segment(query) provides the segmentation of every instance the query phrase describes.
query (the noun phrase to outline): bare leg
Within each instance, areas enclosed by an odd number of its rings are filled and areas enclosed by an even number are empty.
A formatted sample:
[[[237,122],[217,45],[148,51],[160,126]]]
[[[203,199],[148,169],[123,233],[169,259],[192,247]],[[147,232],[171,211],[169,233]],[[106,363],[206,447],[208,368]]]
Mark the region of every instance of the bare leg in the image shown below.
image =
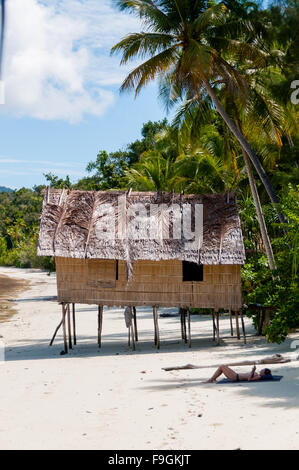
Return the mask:
[[[237,373],[231,369],[227,366],[223,365],[221,365],[216,371],[212,377],[204,383],[211,383],[216,382],[217,378],[221,376],[223,374],[231,381],[233,382],[236,381],[237,377]]]

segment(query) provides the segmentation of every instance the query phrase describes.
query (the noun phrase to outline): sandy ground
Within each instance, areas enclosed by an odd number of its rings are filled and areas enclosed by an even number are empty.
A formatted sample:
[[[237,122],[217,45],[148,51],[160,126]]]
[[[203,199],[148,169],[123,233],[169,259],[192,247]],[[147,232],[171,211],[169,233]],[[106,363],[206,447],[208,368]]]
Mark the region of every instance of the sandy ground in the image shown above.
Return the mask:
[[[15,303],[12,302],[12,299],[15,299],[18,295],[22,291],[29,287],[29,281],[22,279],[16,279],[9,276],[0,274],[0,322],[5,321],[9,318],[11,314],[15,312]]]
[[[210,318],[192,318],[193,346],[191,350],[180,340],[180,325],[178,317],[160,318],[161,348],[159,352],[154,348],[152,312],[147,308],[138,309],[139,342],[135,354],[130,351],[127,344],[127,334],[122,311],[116,308],[104,310],[103,345],[101,352],[97,346],[97,315],[94,306],[78,305],[77,321],[78,345],[66,356],[61,356],[62,344],[61,331],[52,349],[47,345],[60,319],[60,308],[54,300],[56,293],[55,276],[38,271],[0,268],[0,274],[30,282],[30,288],[18,294],[16,301],[16,314],[7,321],[0,323],[0,341],[5,343],[5,360],[0,366],[0,449],[158,449],[299,449],[299,443],[299,381],[298,362],[273,366],[273,372],[285,376],[280,383],[251,383],[206,385],[201,382],[210,375],[215,368],[166,372],[161,367],[191,363],[213,365],[241,360],[255,360],[277,352],[291,353],[290,341],[299,337],[295,334],[281,346],[269,345],[262,339],[255,338],[249,319],[247,323],[248,342],[246,346],[229,335],[229,320],[222,317],[220,323],[223,343],[217,348],[211,340],[212,326]]]

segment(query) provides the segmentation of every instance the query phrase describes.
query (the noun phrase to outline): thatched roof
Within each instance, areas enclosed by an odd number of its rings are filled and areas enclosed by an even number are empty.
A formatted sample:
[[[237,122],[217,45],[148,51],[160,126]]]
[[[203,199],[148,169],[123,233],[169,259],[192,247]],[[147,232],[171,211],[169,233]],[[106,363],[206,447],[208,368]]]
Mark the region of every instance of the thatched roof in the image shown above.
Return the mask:
[[[107,192],[56,190],[45,191],[38,248],[38,256],[51,256],[96,259],[115,259],[126,260],[130,264],[136,260],[167,260],[174,259],[198,262],[204,264],[243,264],[245,260],[245,253],[235,195],[218,194],[204,195],[182,195],[171,193],[157,192],[136,192],[128,193],[119,191]],[[203,245],[198,249],[198,243],[190,247],[185,239],[175,239],[169,237],[165,238],[165,220],[168,219],[166,211],[172,203],[181,209],[183,206],[192,205],[191,214],[194,214],[194,207],[198,204],[203,204]],[[149,204],[157,204],[159,216],[154,215],[151,220],[158,221],[157,237],[149,240],[146,235],[137,240],[133,238],[128,234],[122,239],[118,238],[114,240],[103,237],[103,232],[113,230],[115,225],[117,232],[123,224],[126,230],[133,217],[126,216],[124,223],[120,216],[119,195],[124,208],[128,211],[137,203],[142,203],[147,209],[149,215]],[[194,229],[194,215],[190,226]]]

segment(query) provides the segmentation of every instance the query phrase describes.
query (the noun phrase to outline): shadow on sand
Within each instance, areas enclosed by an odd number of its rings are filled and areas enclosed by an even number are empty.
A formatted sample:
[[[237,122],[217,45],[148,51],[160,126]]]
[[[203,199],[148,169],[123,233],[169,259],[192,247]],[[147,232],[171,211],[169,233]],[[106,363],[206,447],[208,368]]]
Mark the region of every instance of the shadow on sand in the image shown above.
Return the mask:
[[[215,390],[222,391],[233,389],[238,396],[244,399],[244,407],[246,407],[246,397],[259,397],[263,398],[260,406],[274,408],[299,408],[299,361],[289,363],[276,365],[269,365],[274,374],[283,375],[283,379],[279,382],[249,382],[218,384],[205,384],[204,381],[194,378],[186,377],[189,371],[183,370],[174,373],[165,372],[165,379],[153,380],[148,380],[147,385],[142,388],[152,392],[157,392],[173,390],[178,388],[187,390],[195,388],[198,388],[199,393],[202,391],[206,392]],[[286,355],[293,351],[290,346],[292,338],[288,338],[283,344],[279,345],[266,343],[264,339],[260,338],[253,338],[252,344],[248,347],[238,349],[237,357],[239,361],[251,360],[258,359],[278,353]],[[236,355],[225,353],[225,363],[236,361]],[[211,367],[205,374],[208,378],[215,369]],[[247,367],[249,372],[251,366],[245,366],[240,370],[245,371]],[[263,366],[258,366],[258,370],[263,368]]]
[[[190,351],[199,355],[195,363],[200,365],[200,350],[211,352],[209,363],[212,369],[207,369],[203,376],[208,377],[219,362],[225,363],[263,358],[276,353],[287,354],[293,351],[290,346],[293,337],[288,339],[281,345],[268,344],[264,339],[254,336],[254,329],[247,324],[248,341],[246,346],[235,338],[230,337],[229,321],[222,324],[221,330],[222,342],[218,348],[212,340],[212,325],[211,316],[200,317],[195,314],[192,318],[192,327],[195,327],[192,338],[192,350],[180,338],[180,322],[179,317],[168,317],[160,319],[161,349],[157,350],[154,344],[154,332],[140,328],[138,332],[140,341],[136,345],[136,351],[132,352],[127,343],[127,330],[117,334],[103,334],[102,339],[102,349],[98,348],[96,335],[87,336],[77,335],[77,345],[66,355],[60,356],[63,346],[62,336],[60,332],[53,346],[49,347],[50,339],[36,340],[25,339],[6,349],[6,362],[52,359],[57,360],[82,359],[95,357],[145,355],[167,353],[167,363],[160,366],[172,366],[169,354]],[[244,407],[246,407],[246,397],[262,397],[261,406],[277,408],[299,407],[299,370],[294,362],[289,364],[271,366],[274,373],[278,373],[284,376],[281,382],[277,382],[225,384],[204,384],[202,380],[188,377],[189,371],[183,370],[173,373],[165,372],[160,379],[152,380],[148,376],[141,387],[151,392],[171,391],[178,388],[188,390],[198,388],[198,393],[219,390],[233,389],[236,394],[236,398],[244,398]],[[152,318],[151,309],[140,307],[138,311],[141,319]],[[78,307],[77,312],[88,312],[96,313],[97,307]],[[200,331],[200,323],[205,324],[210,321],[211,328]],[[182,355],[179,365],[175,362],[174,366],[185,364],[189,359],[184,360]],[[169,338],[174,334],[173,324],[177,325],[175,340]],[[119,319],[123,316],[120,312],[115,312],[115,316]]]
[[[230,329],[224,325],[221,329],[222,338],[220,346],[216,345],[212,338],[212,322],[211,317],[207,316],[201,317],[197,315],[192,316],[192,349],[180,338],[181,329],[179,317],[172,317],[160,318],[159,323],[160,327],[161,347],[158,351],[154,344],[154,326],[151,332],[149,329],[143,330],[141,327],[143,319],[152,319],[152,314],[147,307],[141,308],[137,310],[139,311],[138,334],[139,340],[136,344],[136,351],[133,353],[128,345],[128,335],[126,327],[121,333],[111,333],[102,335],[102,348],[98,348],[96,336],[89,336],[77,335],[77,344],[64,358],[78,357],[78,358],[103,356],[163,353],[173,353],[206,349],[220,349],[224,346],[238,347],[238,354],[245,346],[242,340],[230,336]],[[37,340],[21,339],[20,345],[16,344],[6,350],[6,361],[19,361],[57,358],[63,348],[63,342],[62,331],[60,330],[56,338],[53,346],[49,347],[50,339]],[[97,308],[92,306],[89,308],[78,308],[77,313],[84,313],[90,311],[95,315]],[[119,321],[123,319],[123,313],[116,311],[114,315],[109,317],[109,322],[114,318]],[[252,327],[250,328],[251,335],[247,337],[249,342],[254,340],[253,331]],[[205,328],[207,322],[210,322],[210,329]],[[200,323],[205,327],[202,331],[200,328]],[[168,309],[163,309],[164,314]],[[175,323],[176,329],[172,328]]]

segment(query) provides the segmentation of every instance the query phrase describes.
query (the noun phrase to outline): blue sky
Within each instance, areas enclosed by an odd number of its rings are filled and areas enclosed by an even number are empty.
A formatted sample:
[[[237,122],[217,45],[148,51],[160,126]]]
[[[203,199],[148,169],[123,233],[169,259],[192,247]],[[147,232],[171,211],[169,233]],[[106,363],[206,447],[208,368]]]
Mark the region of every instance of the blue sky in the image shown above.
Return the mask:
[[[135,101],[132,95],[126,95],[119,96],[118,89],[114,89],[116,98],[115,102],[102,117],[88,116],[78,123],[71,123],[59,120],[48,121],[25,117],[20,118],[7,115],[0,115],[0,186],[7,186],[12,188],[31,187],[37,184],[44,184],[45,180],[42,174],[50,172],[62,177],[69,175],[73,181],[86,174],[85,170],[87,163],[95,159],[99,150],[113,151],[124,147],[132,141],[140,137],[140,131],[143,123],[149,120],[159,120],[166,116],[164,112],[157,102],[157,93],[155,87],[150,87]]]
[[[157,120],[165,117],[164,109],[158,104],[156,87],[152,84],[135,101],[133,94],[119,95],[119,87],[129,67],[119,67],[119,57],[110,57],[110,47],[126,33],[140,29],[138,20],[113,9],[111,0],[9,0],[8,4],[4,68],[5,104],[0,105],[0,185],[15,188],[45,183],[43,173],[51,172],[63,177],[68,173],[73,181],[84,175],[87,163],[95,159],[99,150],[116,150],[139,137],[142,124],[149,120]]]

